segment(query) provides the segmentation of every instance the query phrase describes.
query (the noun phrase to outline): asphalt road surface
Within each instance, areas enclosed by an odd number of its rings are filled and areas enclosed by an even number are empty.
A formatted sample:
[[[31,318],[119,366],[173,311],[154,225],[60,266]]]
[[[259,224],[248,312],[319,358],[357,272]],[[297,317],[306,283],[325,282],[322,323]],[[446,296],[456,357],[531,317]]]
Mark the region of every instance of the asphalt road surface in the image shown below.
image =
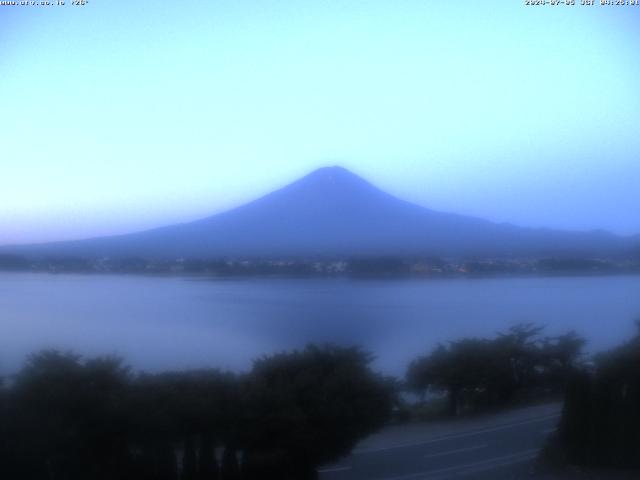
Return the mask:
[[[466,419],[389,427],[362,442],[351,455],[335,465],[325,466],[319,470],[321,480],[444,480],[454,478],[489,480],[530,478],[531,463],[538,453],[548,435],[555,430],[560,414],[561,404],[546,404],[546,405],[517,409],[504,413]]]

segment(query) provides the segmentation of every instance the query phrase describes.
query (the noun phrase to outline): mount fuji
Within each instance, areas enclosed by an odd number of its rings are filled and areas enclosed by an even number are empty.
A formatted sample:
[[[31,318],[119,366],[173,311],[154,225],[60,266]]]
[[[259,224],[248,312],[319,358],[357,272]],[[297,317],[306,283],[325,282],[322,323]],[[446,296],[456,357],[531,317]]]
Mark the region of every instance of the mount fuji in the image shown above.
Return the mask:
[[[563,255],[613,255],[630,251],[640,243],[640,237],[622,237],[603,231],[582,232],[546,229],[536,229],[496,223],[473,217],[435,211],[397,198],[381,190],[364,179],[341,167],[321,168],[282,188],[237,208],[192,222],[168,226],[131,234],[72,241],[1,247],[1,251],[37,257],[51,256],[176,258],[343,256],[361,255],[520,256]]]

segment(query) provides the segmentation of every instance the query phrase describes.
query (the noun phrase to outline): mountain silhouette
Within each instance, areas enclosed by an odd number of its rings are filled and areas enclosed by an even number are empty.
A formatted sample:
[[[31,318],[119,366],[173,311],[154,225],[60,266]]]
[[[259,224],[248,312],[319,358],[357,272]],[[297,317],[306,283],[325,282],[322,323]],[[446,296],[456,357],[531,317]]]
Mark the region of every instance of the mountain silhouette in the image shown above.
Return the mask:
[[[83,240],[7,247],[1,250],[36,256],[56,256],[113,257],[136,256],[151,258],[277,257],[310,256],[395,255],[485,256],[562,255],[607,255],[625,252],[638,243],[638,237],[620,237],[604,231],[579,232],[528,228],[496,223],[472,217],[434,211],[399,199],[383,191],[346,169],[336,166],[321,168],[286,186],[240,207],[193,222],[163,227],[132,234]]]

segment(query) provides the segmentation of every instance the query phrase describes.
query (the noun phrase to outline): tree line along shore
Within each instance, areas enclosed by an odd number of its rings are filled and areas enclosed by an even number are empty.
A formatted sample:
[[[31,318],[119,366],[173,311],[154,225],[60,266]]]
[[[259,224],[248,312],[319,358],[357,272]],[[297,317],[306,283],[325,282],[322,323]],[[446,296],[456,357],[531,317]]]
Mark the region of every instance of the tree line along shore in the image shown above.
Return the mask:
[[[595,275],[640,273],[640,254],[636,257],[597,258],[574,256],[511,258],[456,258],[380,256],[333,258],[233,258],[205,259],[183,258],[156,260],[139,257],[113,258],[89,258],[69,256],[46,257],[33,259],[20,255],[0,254],[0,271],[67,273],[169,274],[214,277],[269,276],[309,277],[328,276],[379,277],[438,277],[512,275],[547,275],[562,274]]]

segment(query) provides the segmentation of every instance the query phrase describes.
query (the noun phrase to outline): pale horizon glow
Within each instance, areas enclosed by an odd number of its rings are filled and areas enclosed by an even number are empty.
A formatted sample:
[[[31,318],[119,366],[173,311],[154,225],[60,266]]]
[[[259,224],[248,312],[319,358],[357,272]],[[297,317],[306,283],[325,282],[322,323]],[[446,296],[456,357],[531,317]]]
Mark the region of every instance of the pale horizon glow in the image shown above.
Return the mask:
[[[640,8],[585,7],[527,8],[519,2],[463,2],[432,4],[416,0],[344,2],[275,1],[159,2],[152,3],[94,0],[87,7],[0,7],[1,72],[0,107],[5,119],[0,135],[0,245],[83,238],[124,233],[201,218],[235,207],[280,187],[321,166],[339,164],[399,197],[430,208],[526,226],[582,230],[603,229],[626,235],[640,234],[640,83]]]

